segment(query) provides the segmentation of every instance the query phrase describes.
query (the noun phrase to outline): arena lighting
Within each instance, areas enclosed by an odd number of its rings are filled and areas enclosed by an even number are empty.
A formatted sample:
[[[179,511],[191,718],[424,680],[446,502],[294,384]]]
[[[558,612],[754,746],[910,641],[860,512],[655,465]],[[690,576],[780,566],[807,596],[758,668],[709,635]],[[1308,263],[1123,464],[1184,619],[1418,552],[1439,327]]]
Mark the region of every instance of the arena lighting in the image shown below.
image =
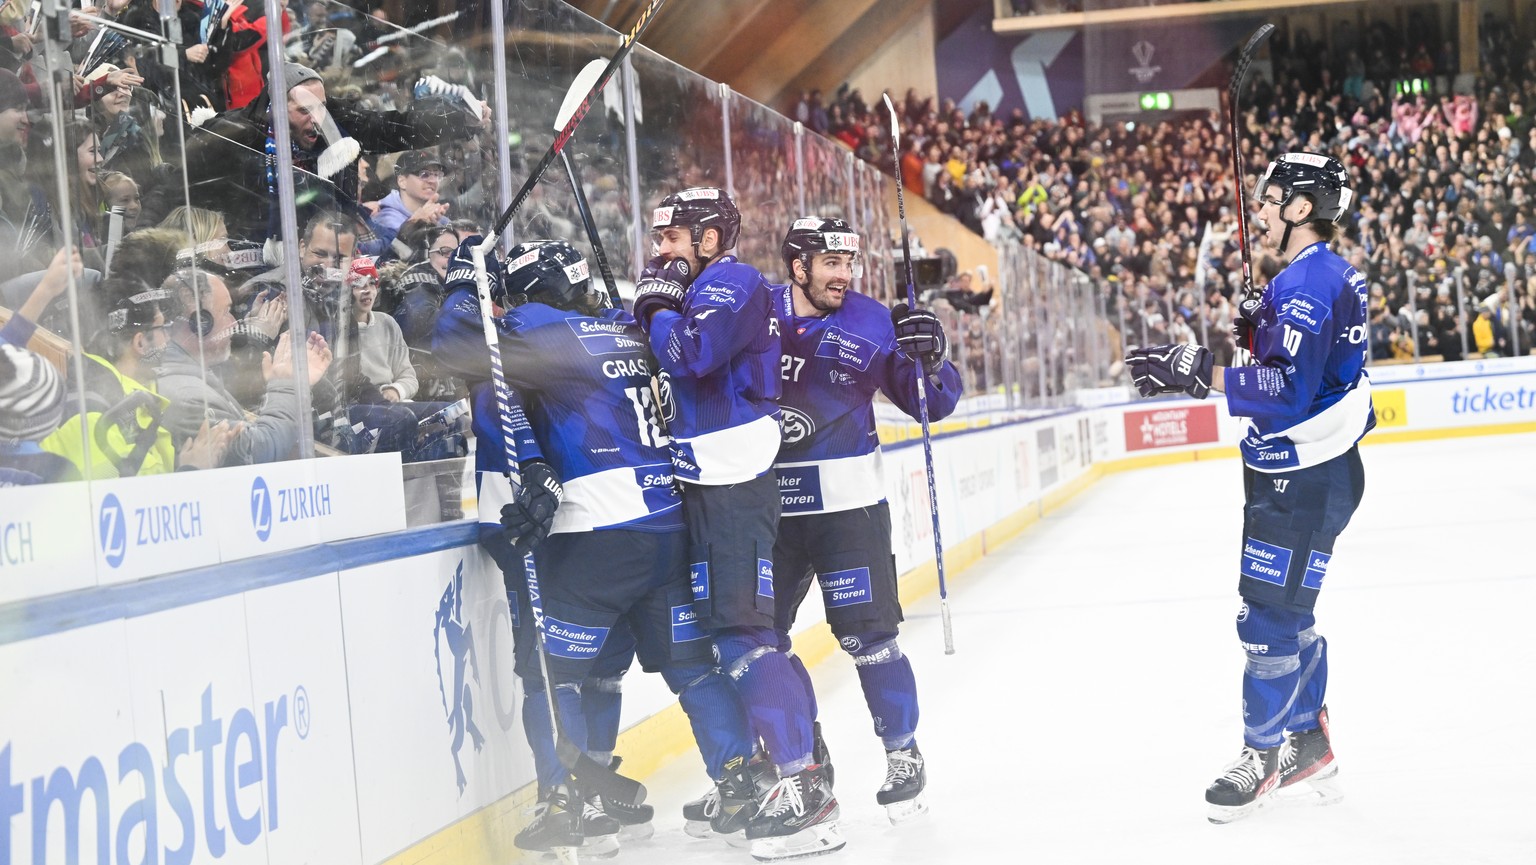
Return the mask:
[[[1171,93],[1164,91],[1142,93],[1139,97],[1139,105],[1142,110],[1146,111],[1171,109],[1173,104]]]

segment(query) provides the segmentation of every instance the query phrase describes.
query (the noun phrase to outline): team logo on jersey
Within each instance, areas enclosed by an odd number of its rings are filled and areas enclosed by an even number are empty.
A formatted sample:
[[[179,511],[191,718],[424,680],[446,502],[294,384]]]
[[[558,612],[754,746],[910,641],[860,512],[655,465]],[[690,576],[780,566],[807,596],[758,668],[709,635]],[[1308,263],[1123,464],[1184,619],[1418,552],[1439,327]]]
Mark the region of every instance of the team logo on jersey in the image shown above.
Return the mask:
[[[829,379],[830,383],[845,386],[854,384],[854,380],[851,375],[839,369],[834,369],[829,371]]]
[[[813,419],[808,415],[798,410],[788,406],[782,406],[781,429],[782,441],[786,444],[795,444],[811,436],[815,431],[815,425]]]
[[[1235,620],[1239,623],[1245,622],[1249,618],[1250,608],[1245,602],[1240,607]]]
[[[663,420],[669,424],[675,420],[676,414],[676,404],[674,400],[673,388],[669,373],[663,370],[657,372],[654,379]]]

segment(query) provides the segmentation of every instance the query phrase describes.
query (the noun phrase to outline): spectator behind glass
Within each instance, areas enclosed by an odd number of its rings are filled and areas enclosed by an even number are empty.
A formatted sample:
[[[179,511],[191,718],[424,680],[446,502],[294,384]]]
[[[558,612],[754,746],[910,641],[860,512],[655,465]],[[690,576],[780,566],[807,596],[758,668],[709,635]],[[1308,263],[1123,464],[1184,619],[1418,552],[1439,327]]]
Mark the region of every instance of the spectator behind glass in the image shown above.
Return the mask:
[[[122,233],[126,235],[142,227],[142,204],[139,186],[135,180],[125,173],[117,171],[109,171],[101,176],[99,184],[103,197],[103,205],[106,210],[120,210],[122,215]]]
[[[10,486],[78,480],[80,474],[68,460],[43,450],[38,444],[57,428],[63,417],[64,383],[57,370],[43,358],[25,348],[7,343],[0,343],[0,485]]]
[[[14,72],[0,68],[0,281],[45,267],[56,247],[52,237],[53,215],[45,190],[28,180],[26,151],[32,125],[28,115],[29,100],[26,87]]]
[[[222,421],[210,427],[206,420],[196,436],[175,447],[169,430],[161,423],[169,401],[155,392],[156,370],[169,340],[164,308],[170,293],[124,280],[109,280],[102,285],[103,294],[116,299],[107,315],[107,325],[92,341],[90,350],[81,359],[85,379],[79,383],[71,379],[64,423],[41,444],[44,450],[68,459],[87,480],[165,473],[181,468],[210,468],[216,466],[240,425]],[[83,416],[77,412],[82,398],[87,411]]]
[[[295,372],[289,332],[282,335],[272,352],[263,352],[261,366],[266,385],[264,399],[252,418],[247,420],[244,406],[230,393],[212,367],[227,360],[236,322],[230,312],[231,298],[223,280],[212,273],[187,269],[171,274],[164,286],[171,296],[175,311],[159,377],[159,392],[170,400],[164,421],[176,441],[196,436],[205,422],[244,423],[232,439],[221,463],[227,466],[279,461],[293,456],[299,437],[299,424],[311,422],[302,412],[294,381]],[[331,362],[331,352],[324,338],[311,331],[306,341],[308,379],[311,387],[321,380]],[[317,389],[316,403],[323,401]]]

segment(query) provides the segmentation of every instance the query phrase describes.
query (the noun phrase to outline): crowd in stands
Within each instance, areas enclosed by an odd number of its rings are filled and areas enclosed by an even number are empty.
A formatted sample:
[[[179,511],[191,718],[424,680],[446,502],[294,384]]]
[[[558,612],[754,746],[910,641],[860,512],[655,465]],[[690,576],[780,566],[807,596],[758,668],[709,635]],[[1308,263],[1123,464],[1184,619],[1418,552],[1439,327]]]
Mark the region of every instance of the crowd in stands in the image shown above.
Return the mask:
[[[228,0],[183,0],[175,5],[181,38],[163,26],[154,0],[109,0],[70,13],[70,86],[55,86],[40,36],[47,24],[18,2],[0,8],[0,347],[0,391],[0,485],[90,477],[116,477],[285,459],[310,431],[321,447],[344,453],[399,451],[410,461],[463,453],[465,384],[441,373],[429,358],[434,321],[445,295],[448,263],[468,237],[481,234],[492,196],[478,146],[490,134],[490,116],[463,52],[392,25],[385,12],[318,0],[284,9],[281,23],[268,22],[261,5]],[[305,326],[294,331],[283,272],[275,122],[284,124],[292,157]],[[268,92],[268,38],[282,38],[284,93]],[[177,67],[164,66],[160,33],[175,47]],[[452,176],[452,210],[442,194]]]
[[[1530,352],[1536,332],[1536,141],[1536,42],[1491,16],[1482,20],[1478,76],[1459,80],[1453,44],[1416,13],[1402,33],[1378,22],[1363,32],[1337,31],[1328,51],[1303,31],[1276,34],[1269,46],[1272,69],[1255,74],[1240,101],[1245,190],[1249,191],[1269,160],[1288,149],[1329,152],[1349,167],[1361,200],[1343,227],[1338,250],[1370,279],[1373,359],[1445,358]],[[1211,346],[1221,360],[1231,357],[1233,294],[1241,282],[1226,120],[1220,115],[1175,115],[1144,123],[1092,123],[1073,112],[1059,119],[1027,119],[1019,109],[1001,117],[980,101],[970,111],[909,91],[900,104],[903,151],[892,159],[885,111],[846,87],[824,106],[818,93],[803,94],[794,112],[900,178],[910,194],[920,194],[994,244],[1016,242],[1084,273],[1106,288],[1106,313],[1129,345],[1196,339]],[[1258,257],[1254,279],[1260,285],[1280,264]],[[1429,92],[1398,93],[1399,81],[1427,79]]]

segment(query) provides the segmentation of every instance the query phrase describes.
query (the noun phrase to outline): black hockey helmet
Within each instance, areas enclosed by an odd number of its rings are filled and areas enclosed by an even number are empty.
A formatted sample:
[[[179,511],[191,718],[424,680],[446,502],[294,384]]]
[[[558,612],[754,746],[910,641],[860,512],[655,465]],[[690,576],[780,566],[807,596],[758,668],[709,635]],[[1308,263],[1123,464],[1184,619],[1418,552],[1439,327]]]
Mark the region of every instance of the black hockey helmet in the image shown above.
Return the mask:
[[[529,302],[541,303],[564,310],[590,314],[606,306],[607,294],[594,286],[587,260],[568,242],[556,240],[537,240],[517,244],[510,250],[506,259],[504,283],[509,305],[514,306]]]
[[[1349,186],[1349,176],[1344,166],[1333,157],[1307,152],[1290,152],[1282,155],[1270,164],[1255,188],[1255,199],[1261,202],[1268,187],[1274,185],[1283,190],[1281,205],[1288,204],[1294,194],[1303,194],[1312,201],[1314,208],[1311,220],[1338,223],[1348,211],[1355,198],[1354,190]]]
[[[815,255],[825,253],[845,253],[852,256],[856,276],[860,275],[861,238],[846,221],[839,218],[824,218],[816,216],[799,218],[793,222],[781,245],[781,255],[792,278],[792,262],[799,259],[809,274],[811,261]]]
[[[725,190],[714,187],[694,187],[667,195],[653,211],[653,231],[672,226],[684,226],[689,227],[693,245],[697,248],[705,229],[714,228],[720,232],[720,253],[734,248],[739,236],[741,220],[740,213],[730,196]]]

